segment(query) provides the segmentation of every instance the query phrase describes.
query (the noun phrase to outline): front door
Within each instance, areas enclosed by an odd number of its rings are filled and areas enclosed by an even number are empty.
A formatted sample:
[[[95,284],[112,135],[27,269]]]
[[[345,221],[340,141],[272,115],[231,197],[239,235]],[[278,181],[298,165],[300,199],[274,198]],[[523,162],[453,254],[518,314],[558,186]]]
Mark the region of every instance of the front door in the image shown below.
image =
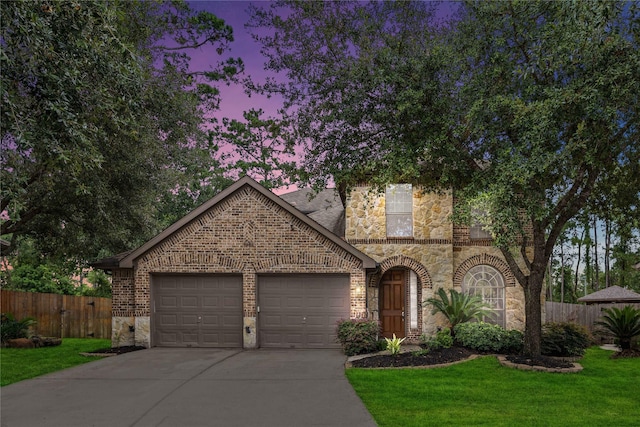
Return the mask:
[[[393,334],[400,338],[405,337],[404,306],[405,308],[405,271],[401,270],[390,270],[385,273],[382,278],[380,288],[381,295],[380,298],[380,314],[382,326],[382,333],[384,337],[392,338]]]

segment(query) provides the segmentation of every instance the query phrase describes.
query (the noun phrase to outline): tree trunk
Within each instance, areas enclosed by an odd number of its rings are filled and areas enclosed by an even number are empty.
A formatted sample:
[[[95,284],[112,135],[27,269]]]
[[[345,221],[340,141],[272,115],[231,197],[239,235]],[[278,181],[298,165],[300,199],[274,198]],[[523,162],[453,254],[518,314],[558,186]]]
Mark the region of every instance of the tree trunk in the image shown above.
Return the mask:
[[[594,283],[593,290],[598,292],[599,288],[599,272],[598,249],[598,235],[597,222],[597,218],[594,214],[593,224],[594,234],[594,261],[595,267],[594,276]]]
[[[541,272],[532,271],[528,278],[527,284],[523,286],[525,295],[525,309],[526,321],[525,326],[524,349],[525,354],[533,357],[540,356],[541,352],[541,329],[542,321],[541,308],[541,303],[540,299],[544,277],[544,268]]]
[[[605,260],[604,258],[605,264],[605,287],[611,287],[610,280],[610,254],[611,232],[611,226],[610,221],[608,218],[605,222]]]

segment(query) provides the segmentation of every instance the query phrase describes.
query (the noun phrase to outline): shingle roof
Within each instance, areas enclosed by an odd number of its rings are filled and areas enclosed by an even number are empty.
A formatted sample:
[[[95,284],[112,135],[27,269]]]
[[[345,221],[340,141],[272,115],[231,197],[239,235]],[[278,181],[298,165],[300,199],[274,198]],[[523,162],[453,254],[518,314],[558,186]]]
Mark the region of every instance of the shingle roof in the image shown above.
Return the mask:
[[[288,193],[281,194],[280,197],[294,207],[340,237],[345,237],[345,215],[343,206],[336,189],[328,188],[314,195],[312,189],[302,189]]]
[[[640,294],[630,290],[616,286],[612,286],[577,299],[581,302],[593,303],[597,302],[640,302]]]

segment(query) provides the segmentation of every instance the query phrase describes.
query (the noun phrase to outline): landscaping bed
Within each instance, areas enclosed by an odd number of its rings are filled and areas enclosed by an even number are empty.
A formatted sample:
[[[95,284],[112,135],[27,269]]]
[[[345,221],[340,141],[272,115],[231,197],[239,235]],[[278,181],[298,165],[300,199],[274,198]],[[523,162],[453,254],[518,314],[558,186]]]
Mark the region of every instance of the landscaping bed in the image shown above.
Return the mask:
[[[139,346],[132,345],[126,346],[106,348],[95,350],[88,353],[81,353],[82,355],[87,356],[113,356],[146,349],[147,348],[143,346]]]
[[[361,358],[350,361],[351,367],[358,368],[374,368],[397,367],[423,366],[447,364],[467,359],[476,353],[462,347],[452,347],[433,350],[425,354],[417,351],[413,352],[405,352],[393,356],[389,354],[379,354]]]

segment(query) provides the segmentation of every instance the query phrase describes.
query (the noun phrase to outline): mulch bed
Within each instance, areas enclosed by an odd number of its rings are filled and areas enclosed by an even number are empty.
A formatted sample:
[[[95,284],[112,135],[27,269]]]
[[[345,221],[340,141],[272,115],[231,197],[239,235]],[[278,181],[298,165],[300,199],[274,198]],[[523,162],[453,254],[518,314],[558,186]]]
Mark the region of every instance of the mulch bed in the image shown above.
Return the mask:
[[[433,350],[425,354],[421,354],[417,352],[407,352],[394,356],[387,354],[378,354],[349,361],[349,366],[356,368],[386,368],[409,367],[424,367],[438,365],[445,365],[469,359],[475,355],[488,355],[465,348],[455,346],[448,349],[443,349]],[[499,356],[499,360],[506,360],[511,363],[504,364],[502,365],[525,369],[540,370],[550,372],[576,372],[582,369],[580,365],[563,359],[544,356],[533,358],[527,356],[517,355]]]
[[[623,350],[619,352],[616,352],[610,357],[614,359],[625,358],[640,358],[640,350],[630,349],[626,350]]]
[[[133,345],[131,346],[123,346],[119,347],[107,348],[96,350],[86,354],[97,355],[117,355],[145,349],[147,348],[143,346],[137,346]]]
[[[387,355],[377,355],[351,361],[351,367],[366,368],[399,367],[420,366],[437,365],[451,363],[466,359],[476,353],[465,348],[459,347],[453,347],[446,349],[433,350],[426,354],[418,354],[415,352],[407,352],[399,354],[395,356]]]

